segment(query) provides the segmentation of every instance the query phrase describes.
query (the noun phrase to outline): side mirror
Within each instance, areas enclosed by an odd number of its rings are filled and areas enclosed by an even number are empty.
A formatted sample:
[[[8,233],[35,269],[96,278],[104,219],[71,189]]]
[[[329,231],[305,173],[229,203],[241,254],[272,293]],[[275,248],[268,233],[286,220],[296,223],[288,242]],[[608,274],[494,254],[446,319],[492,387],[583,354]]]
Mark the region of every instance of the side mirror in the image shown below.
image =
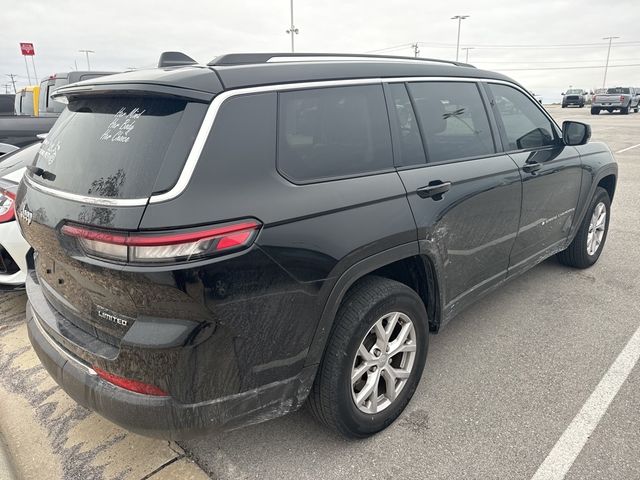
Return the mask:
[[[566,94],[563,92],[560,94],[563,96]]]
[[[564,121],[562,125],[562,134],[564,143],[569,146],[575,146],[587,144],[591,136],[591,129],[590,125],[581,122],[571,121]]]

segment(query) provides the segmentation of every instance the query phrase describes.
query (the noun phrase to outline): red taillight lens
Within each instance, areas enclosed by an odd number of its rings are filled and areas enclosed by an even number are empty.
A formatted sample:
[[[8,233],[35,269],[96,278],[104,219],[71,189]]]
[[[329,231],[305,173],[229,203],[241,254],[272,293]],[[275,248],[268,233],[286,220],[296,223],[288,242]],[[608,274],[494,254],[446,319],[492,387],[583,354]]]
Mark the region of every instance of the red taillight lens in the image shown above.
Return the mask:
[[[15,219],[15,194],[11,192],[4,190],[0,190],[0,223],[4,223]]]
[[[625,98],[624,96],[620,96],[620,102],[624,102]]]
[[[180,261],[188,261],[215,255],[230,250],[234,250],[248,246],[254,241],[261,224],[254,220],[246,220],[233,224],[194,231],[167,233],[129,233],[100,231],[73,225],[64,225],[61,232],[66,235],[77,238],[80,246],[88,255],[124,262],[141,263],[162,263]]]
[[[108,372],[92,365],[93,370],[97,373],[99,377],[112,384],[121,388],[137,393],[156,396],[168,396],[168,393],[153,385],[119,376]]]

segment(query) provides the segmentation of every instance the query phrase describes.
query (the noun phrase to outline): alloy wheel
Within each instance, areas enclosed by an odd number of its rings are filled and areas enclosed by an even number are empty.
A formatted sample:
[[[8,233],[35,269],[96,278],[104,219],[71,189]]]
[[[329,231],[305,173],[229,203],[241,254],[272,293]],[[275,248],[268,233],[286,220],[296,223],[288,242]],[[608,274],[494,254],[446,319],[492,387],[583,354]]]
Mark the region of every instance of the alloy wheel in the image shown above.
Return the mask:
[[[598,250],[602,242],[605,233],[607,210],[605,205],[603,202],[599,202],[595,207],[591,218],[587,238],[586,246],[588,255],[594,255]]]
[[[381,412],[392,404],[405,386],[412,371],[416,356],[416,332],[413,322],[406,314],[399,312],[391,312],[378,319],[366,334],[359,347],[354,359],[351,374],[351,387],[353,400],[357,408],[363,413],[374,414]]]

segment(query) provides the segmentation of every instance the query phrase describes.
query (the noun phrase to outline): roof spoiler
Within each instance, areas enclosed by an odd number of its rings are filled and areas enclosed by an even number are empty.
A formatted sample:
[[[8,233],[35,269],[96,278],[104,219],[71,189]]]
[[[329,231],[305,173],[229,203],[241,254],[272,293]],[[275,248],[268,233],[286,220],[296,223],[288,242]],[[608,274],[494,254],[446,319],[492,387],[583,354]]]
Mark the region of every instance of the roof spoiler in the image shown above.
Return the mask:
[[[158,63],[159,68],[165,67],[169,67],[191,65],[197,64],[197,61],[193,59],[185,54],[181,52],[173,51],[166,51],[168,52],[163,52],[160,56]]]

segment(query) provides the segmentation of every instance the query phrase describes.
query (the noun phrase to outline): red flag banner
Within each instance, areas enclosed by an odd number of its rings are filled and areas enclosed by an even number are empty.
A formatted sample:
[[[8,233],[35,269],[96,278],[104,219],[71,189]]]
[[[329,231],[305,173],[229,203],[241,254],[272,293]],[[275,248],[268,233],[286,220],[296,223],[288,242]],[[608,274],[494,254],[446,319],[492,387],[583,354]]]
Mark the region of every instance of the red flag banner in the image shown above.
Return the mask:
[[[34,47],[32,43],[24,43],[20,43],[21,52],[23,56],[34,56],[35,52]]]

